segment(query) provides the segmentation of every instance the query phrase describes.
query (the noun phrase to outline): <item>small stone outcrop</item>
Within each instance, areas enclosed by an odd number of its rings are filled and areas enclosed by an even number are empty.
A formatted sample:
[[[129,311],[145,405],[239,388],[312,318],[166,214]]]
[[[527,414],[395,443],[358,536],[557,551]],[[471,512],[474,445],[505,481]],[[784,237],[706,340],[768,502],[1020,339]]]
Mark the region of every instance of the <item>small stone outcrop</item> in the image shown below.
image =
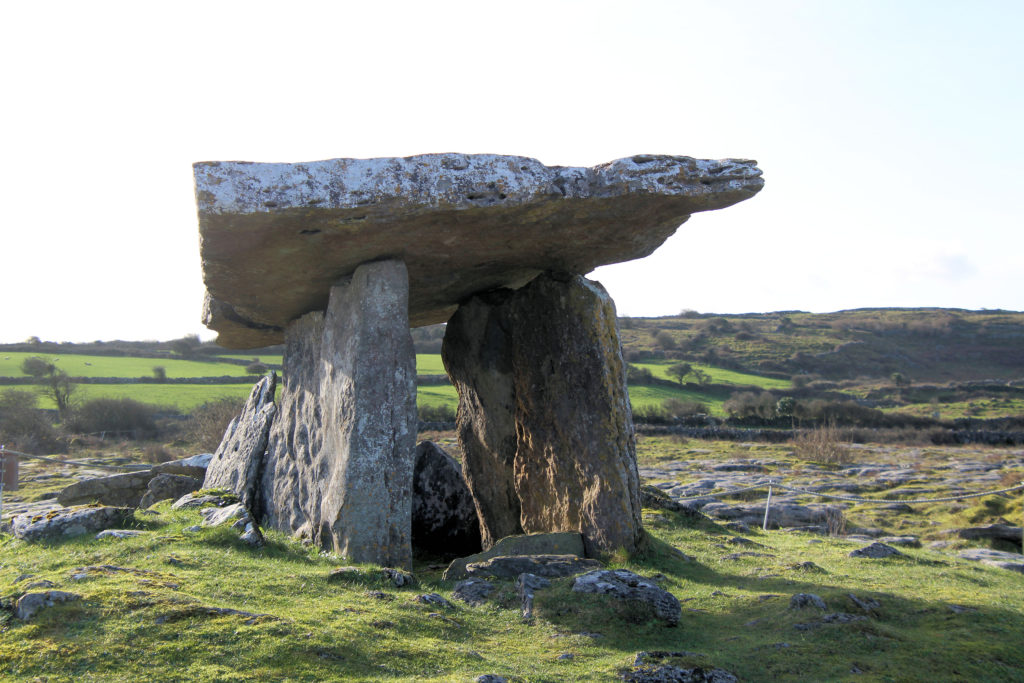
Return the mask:
[[[463,477],[460,464],[433,442],[423,441],[416,448],[413,474],[411,543],[415,553],[442,557],[447,559],[479,552],[481,548],[480,526],[472,496]]]
[[[309,313],[288,326],[284,363],[285,371],[279,414],[271,430],[261,485],[262,520],[267,526],[312,539],[319,546],[354,561],[397,567],[411,567],[411,519],[414,452],[417,423],[415,399],[415,357],[408,322],[408,287],[406,269],[400,260],[369,263],[357,268],[350,280],[332,287],[326,313]]]
[[[202,480],[194,477],[178,474],[158,474],[149,481],[146,491],[138,503],[139,508],[147,508],[162,500],[177,500],[188,493],[201,489],[203,484]]]
[[[974,548],[963,550],[959,552],[958,556],[962,559],[979,562],[987,565],[1022,573],[1024,573],[1024,555],[989,549]]]
[[[561,532],[557,533],[531,534],[511,536],[503,538],[493,545],[490,549],[474,555],[453,560],[442,576],[444,580],[458,580],[467,578],[467,564],[483,562],[494,557],[503,556],[568,555],[580,557],[584,556],[584,547],[581,534],[574,532]]]
[[[533,616],[533,605],[536,591],[550,587],[551,583],[548,578],[530,573],[522,573],[516,579],[515,584],[517,592],[521,602],[521,615],[523,619],[531,619]]]
[[[848,555],[853,558],[863,558],[878,559],[890,557],[905,556],[900,551],[893,547],[879,542],[874,542],[862,548],[851,551]]]
[[[207,467],[202,487],[209,489],[223,488],[235,492],[247,509],[253,509],[256,497],[270,430],[276,410],[274,400],[277,381],[276,373],[272,372],[255,384],[240,414],[229,423],[221,442]]]
[[[551,578],[566,577],[601,568],[601,563],[597,560],[578,557],[574,555],[533,555],[529,556],[497,556],[483,561],[466,564],[466,574],[475,577],[490,577],[512,579],[524,573]]]
[[[95,503],[108,506],[129,507],[137,507],[146,492],[150,481],[155,475],[151,469],[83,480],[68,486],[59,492],[57,500],[63,507]]]
[[[112,528],[122,528],[134,522],[134,509],[126,507],[87,507],[56,509],[40,515],[27,514],[16,516],[12,523],[12,531],[15,537],[28,541],[53,540],[97,532]]]
[[[460,396],[459,431],[466,456],[467,480],[479,507],[486,547],[488,530],[503,521],[488,518],[492,509],[507,510],[508,482],[510,472],[522,528],[527,532],[581,531],[588,556],[635,548],[642,532],[641,509],[631,413],[613,303],[601,286],[578,275],[547,271],[516,292],[496,293],[461,306],[446,330],[442,355]],[[485,388],[502,392],[493,403],[480,393],[478,380],[486,371],[490,376]],[[502,450],[494,453],[480,440],[481,433]],[[517,442],[510,467],[507,462],[513,435]]]
[[[629,570],[598,570],[576,577],[572,585],[572,592],[608,595],[616,599],[630,602],[649,609],[651,616],[665,622],[669,626],[677,626],[681,617],[681,605],[676,597],[653,583],[630,571]]]
[[[457,583],[452,593],[453,598],[461,601],[473,606],[478,606],[484,603],[490,595],[496,590],[496,586],[489,581],[479,578],[469,578]]]
[[[26,593],[16,601],[14,611],[16,618],[26,622],[31,620],[39,611],[58,604],[80,600],[80,595],[68,592],[56,590]]]

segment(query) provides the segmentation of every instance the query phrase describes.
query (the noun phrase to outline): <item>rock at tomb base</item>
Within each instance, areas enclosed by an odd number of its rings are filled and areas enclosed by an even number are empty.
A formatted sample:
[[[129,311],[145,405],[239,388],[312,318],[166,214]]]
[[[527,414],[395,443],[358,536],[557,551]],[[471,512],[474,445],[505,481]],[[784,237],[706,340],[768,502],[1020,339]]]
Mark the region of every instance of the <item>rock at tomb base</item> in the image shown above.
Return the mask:
[[[566,577],[601,568],[601,563],[593,559],[587,559],[572,555],[532,555],[528,556],[496,556],[483,561],[466,564],[466,573],[473,577],[490,577],[511,579],[525,573],[548,578]]]
[[[447,324],[442,347],[442,357],[450,378],[460,396],[457,416],[456,429],[463,452],[465,465],[464,475],[478,510],[483,549],[490,549],[499,539],[524,533],[520,521],[520,505],[515,486],[514,463],[517,446],[510,332],[507,317],[501,307],[511,293],[507,289],[476,296],[460,306]]]
[[[482,562],[494,557],[503,556],[566,555],[584,556],[584,547],[582,537],[578,532],[558,532],[510,536],[501,539],[486,551],[470,556],[453,560],[444,573],[443,580],[459,580],[467,577],[466,568],[469,563]]]
[[[319,546],[357,562],[407,568],[411,566],[411,519],[414,452],[417,422],[415,399],[415,356],[407,318],[407,274],[401,260],[368,263],[357,268],[351,279],[332,288],[327,313],[308,313],[288,327],[284,363],[285,370],[278,415],[271,430],[261,486],[261,504],[264,525],[312,539]]]
[[[512,480],[522,528],[528,532],[581,531],[588,556],[635,548],[642,535],[641,510],[631,413],[613,303],[601,286],[578,275],[546,272],[515,292],[495,292],[464,303],[447,328],[442,353],[460,396],[459,432],[466,458],[466,477],[477,504],[487,546],[492,529],[508,519],[491,511],[516,509],[507,503],[509,475]]]
[[[452,595],[454,599],[457,599],[472,606],[479,606],[486,602],[488,596],[496,590],[496,586],[487,580],[478,578],[471,578],[459,582],[453,590]]]
[[[423,441],[416,448],[413,478],[412,521],[411,539],[414,552],[440,556],[448,559],[481,551],[480,526],[472,496],[463,478],[459,463],[433,442]]]
[[[223,488],[234,492],[248,509],[253,509],[270,430],[276,411],[274,396],[277,382],[276,373],[272,372],[255,384],[240,414],[229,423],[221,442],[207,467],[202,487],[208,489]]]
[[[639,604],[648,608],[653,616],[663,621],[670,626],[678,625],[681,615],[681,605],[674,595],[632,572],[621,570],[598,570],[579,576],[572,583],[572,592],[604,594],[621,600]]]
[[[40,610],[62,603],[80,600],[81,596],[73,593],[55,590],[42,592],[28,593],[19,598],[15,605],[15,616],[22,621],[30,621]]]
[[[63,507],[94,503],[110,506],[129,507],[137,507],[147,489],[149,481],[156,475],[150,470],[131,472],[81,481],[66,487],[58,493],[57,500]]]
[[[637,155],[590,168],[550,167],[523,156],[432,154],[404,158],[342,159],[292,164],[206,162],[194,164],[204,281],[209,291],[204,313],[206,324],[220,333],[219,345],[244,349],[281,342],[286,325],[308,312],[325,309],[330,286],[365,262],[399,256],[407,263],[410,282],[409,318],[414,326],[446,321],[457,304],[478,292],[501,287],[518,287],[546,268],[585,273],[600,265],[640,258],[651,253],[693,213],[725,207],[755,195],[764,184],[755,162],[735,159],[715,161],[663,155]]]
[[[138,508],[147,508],[159,501],[168,499],[177,500],[186,494],[199,490],[202,486],[202,480],[189,476],[174,474],[158,474],[150,480],[146,492],[139,502]]]
[[[134,509],[125,507],[82,507],[51,510],[45,514],[37,515],[26,514],[15,517],[12,524],[12,532],[18,538],[28,541],[53,540],[86,534],[112,528],[122,528],[134,522]]]

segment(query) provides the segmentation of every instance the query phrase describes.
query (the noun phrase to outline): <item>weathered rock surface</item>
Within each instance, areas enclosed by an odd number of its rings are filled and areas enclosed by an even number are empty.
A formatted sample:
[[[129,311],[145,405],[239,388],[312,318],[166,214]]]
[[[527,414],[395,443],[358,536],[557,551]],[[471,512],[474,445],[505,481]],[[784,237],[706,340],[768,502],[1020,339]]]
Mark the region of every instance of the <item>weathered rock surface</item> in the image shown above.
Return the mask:
[[[238,497],[232,493],[211,493],[200,491],[185,494],[172,504],[171,509],[178,509],[201,508],[209,506],[220,507],[224,507],[234,504],[238,502]]]
[[[477,292],[500,287],[518,287],[545,269],[587,273],[597,266],[644,257],[656,249],[693,213],[726,207],[755,195],[764,184],[755,162],[735,159],[715,161],[660,155],[638,155],[589,168],[547,167],[532,158],[494,155],[434,154],[403,158],[345,159],[289,164],[205,161],[194,165],[204,279],[209,292],[204,312],[206,325],[220,332],[218,344],[242,349],[282,342],[286,325],[309,312],[326,308],[329,288],[364,262],[397,256],[407,263],[410,279],[409,318],[414,326],[447,320],[457,304]]]
[[[827,607],[823,600],[817,594],[803,593],[799,593],[792,596],[790,602],[790,609],[816,608],[825,611]]]
[[[470,556],[453,560],[442,576],[444,580],[459,580],[467,577],[466,568],[468,564],[482,562],[494,557],[503,556],[564,555],[584,556],[584,547],[582,537],[578,532],[559,532],[510,536],[501,539],[486,551]]]
[[[514,405],[515,451],[512,462],[512,477],[521,525],[526,532],[581,531],[588,555],[634,548],[642,533],[640,504],[632,419],[613,303],[601,286],[578,275],[545,272],[516,292],[490,294],[460,308],[446,331],[442,354],[460,396],[460,434],[470,438],[462,443],[466,457],[467,480],[477,502],[486,538],[495,521],[489,518],[491,508],[509,508],[504,499],[507,492],[510,425],[508,406]],[[487,389],[500,389],[494,403],[487,402],[471,378],[490,372]],[[489,458],[476,456],[482,446],[479,434],[488,434],[501,450]],[[512,397],[504,389],[508,380],[492,379],[501,373],[511,379]],[[478,319],[468,324],[458,320],[464,311]],[[471,331],[479,344],[456,336]],[[458,351],[467,347],[476,352],[465,356]],[[474,358],[485,358],[484,368]],[[487,424],[467,425],[468,420]]]
[[[835,507],[819,504],[802,505],[794,503],[777,502],[774,498],[769,509],[768,528],[814,526],[826,524],[829,507]],[[735,505],[719,502],[711,502],[701,507],[700,511],[710,517],[717,519],[742,522],[751,525],[762,526],[764,521],[765,507],[764,503]]]
[[[573,581],[572,592],[604,594],[622,600],[640,604],[649,608],[653,616],[665,622],[670,626],[677,626],[681,617],[681,607],[677,598],[649,580],[644,579],[631,571],[621,570],[601,570],[593,571],[578,577]]]
[[[875,542],[862,548],[851,551],[847,556],[854,557],[877,559],[896,556],[903,556],[903,554],[894,547],[879,542]]]
[[[1021,544],[1022,540],[1022,527],[1002,524],[992,524],[983,526],[966,528],[957,530],[957,535],[961,538],[971,540],[985,539],[1000,540],[1012,543]]]
[[[150,469],[84,480],[65,487],[58,495],[57,500],[62,506],[67,507],[97,502],[109,506],[136,507],[147,490],[149,482],[155,475]]]
[[[1024,555],[988,549],[981,549],[976,548],[961,550],[958,555],[963,559],[980,562],[980,563],[1022,573],[1024,573]]]
[[[481,551],[480,526],[472,496],[463,477],[460,464],[433,442],[423,441],[416,448],[413,476],[412,521],[411,539],[414,552],[440,556],[448,559]]]
[[[484,603],[490,594],[496,590],[496,586],[489,581],[479,578],[469,578],[457,583],[452,594],[453,598],[461,601],[473,606],[478,606]]]
[[[456,427],[465,462],[464,475],[478,510],[483,549],[489,549],[500,539],[524,533],[520,521],[520,504],[516,489],[514,467],[517,444],[515,420],[515,397],[512,372],[511,331],[501,306],[511,294],[505,290],[478,295],[460,306],[447,325],[442,348],[442,357],[451,380],[460,395]]]
[[[466,564],[466,574],[476,577],[514,578],[524,573],[528,573],[538,576],[554,578],[570,576],[602,567],[601,563],[593,559],[582,558],[572,555],[532,555],[530,556],[497,556],[483,561]]]
[[[521,601],[521,615],[523,619],[531,619],[533,616],[533,604],[536,591],[542,589],[550,587],[551,583],[548,578],[530,573],[522,573],[516,579],[515,586],[519,597]]]
[[[416,429],[415,357],[407,317],[407,280],[405,266],[398,260],[368,263],[355,270],[350,281],[333,286],[327,313],[309,313],[288,326],[284,363],[285,372],[278,416],[271,429],[261,487],[262,519],[267,526],[311,538],[317,545],[356,561],[403,568],[411,565],[411,522],[413,463]]]
[[[44,515],[19,515],[12,521],[12,532],[18,538],[29,541],[52,540],[105,530],[111,528],[121,528],[134,522],[134,509],[126,507],[83,507],[52,510]]]
[[[29,621],[42,609],[62,603],[80,600],[81,596],[70,592],[51,590],[51,591],[27,593],[18,599],[15,605],[15,616],[22,621]]]
[[[202,480],[191,476],[176,474],[157,474],[149,482],[145,493],[140,500],[138,506],[140,508],[147,508],[160,501],[170,499],[177,500],[186,494],[201,489],[203,484]]]
[[[224,488],[235,493],[247,509],[254,509],[271,426],[276,412],[274,400],[277,381],[276,373],[272,372],[255,384],[240,414],[229,423],[221,442],[208,465],[202,487],[207,489]]]

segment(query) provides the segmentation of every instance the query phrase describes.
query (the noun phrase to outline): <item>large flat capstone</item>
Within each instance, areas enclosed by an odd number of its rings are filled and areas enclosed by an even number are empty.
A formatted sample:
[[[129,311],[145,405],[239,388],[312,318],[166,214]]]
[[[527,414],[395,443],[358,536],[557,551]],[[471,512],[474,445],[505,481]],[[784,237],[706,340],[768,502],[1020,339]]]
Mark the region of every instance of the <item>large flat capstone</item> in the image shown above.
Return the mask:
[[[402,259],[409,270],[409,323],[414,326],[446,321],[461,301],[479,292],[500,287],[518,288],[544,270],[586,273],[598,266],[644,257],[654,251],[694,212],[723,208],[755,195],[764,184],[755,161],[730,159],[717,161],[665,155],[634,156],[589,168],[546,166],[531,158],[494,155],[433,154],[401,158],[343,159],[293,164],[203,161],[194,165],[204,279],[208,291],[203,322],[219,333],[218,344],[242,349],[283,342],[285,326],[308,312],[326,310],[330,288],[362,263],[385,258]]]

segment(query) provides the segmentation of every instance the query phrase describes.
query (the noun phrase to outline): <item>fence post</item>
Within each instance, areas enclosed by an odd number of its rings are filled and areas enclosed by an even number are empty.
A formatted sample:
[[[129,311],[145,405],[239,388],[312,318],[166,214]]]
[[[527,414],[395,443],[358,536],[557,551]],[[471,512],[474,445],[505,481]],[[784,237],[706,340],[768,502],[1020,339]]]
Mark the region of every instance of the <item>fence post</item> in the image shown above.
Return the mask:
[[[768,492],[763,523],[763,530],[767,532],[767,527],[772,491],[772,483],[769,479],[768,488]]]
[[[5,445],[0,444],[0,519],[2,519],[2,502],[3,486],[6,475],[5,467],[6,461]]]

